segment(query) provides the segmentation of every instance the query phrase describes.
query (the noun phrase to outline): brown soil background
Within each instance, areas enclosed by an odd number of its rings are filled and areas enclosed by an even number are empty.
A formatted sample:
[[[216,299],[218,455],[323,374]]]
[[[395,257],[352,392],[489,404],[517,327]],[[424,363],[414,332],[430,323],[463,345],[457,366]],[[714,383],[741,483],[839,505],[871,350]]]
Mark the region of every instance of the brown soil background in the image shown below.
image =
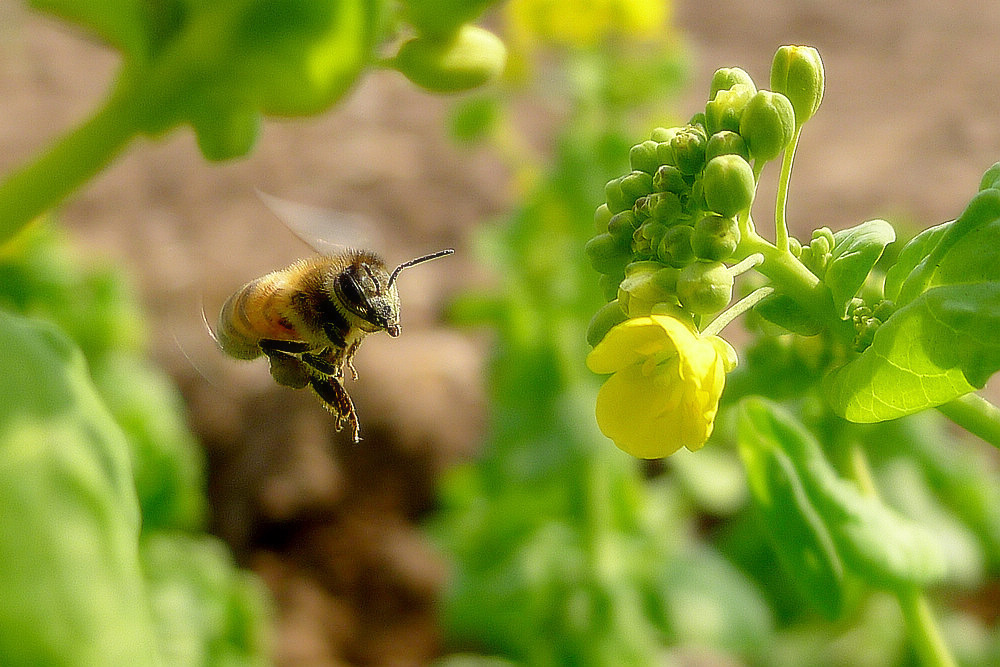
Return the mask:
[[[319,118],[267,123],[257,150],[246,160],[211,166],[200,158],[190,132],[182,129],[158,141],[137,140],[121,159],[64,205],[62,223],[88,252],[127,265],[135,275],[152,318],[154,353],[177,381],[189,403],[191,424],[207,448],[214,529],[273,588],[279,613],[276,659],[282,665],[425,665],[443,649],[433,616],[433,597],[446,576],[446,564],[414,527],[433,503],[434,479],[450,463],[475,455],[485,417],[481,371],[486,339],[437,324],[441,307],[461,285],[485,279],[468,250],[469,232],[511,206],[506,172],[487,152],[455,148],[444,133],[448,100],[419,92],[392,72],[377,72],[368,77],[343,104]],[[827,71],[826,98],[800,142],[788,214],[800,233],[823,224],[836,229],[878,216],[923,227],[955,217],[975,191],[982,172],[1000,157],[1000,4],[984,2],[879,1],[677,2],[675,23],[690,55],[692,85],[680,104],[663,112],[685,117],[703,104],[709,76],[717,67],[738,64],[765,82],[773,50],[782,43],[806,43],[820,48]],[[371,337],[356,360],[362,379],[351,386],[366,438],[357,448],[332,433],[328,417],[308,394],[275,387],[263,364],[236,364],[219,357],[200,323],[202,302],[211,313],[235,286],[304,255],[305,247],[271,216],[255,195],[256,188],[293,200],[366,215],[386,230],[383,250],[391,262],[452,244],[459,255],[403,275],[403,337]],[[102,98],[115,72],[116,56],[58,23],[7,0],[0,5],[0,173],[23,163],[56,136],[83,120]],[[553,105],[540,104],[526,123],[547,127],[560,122]]]

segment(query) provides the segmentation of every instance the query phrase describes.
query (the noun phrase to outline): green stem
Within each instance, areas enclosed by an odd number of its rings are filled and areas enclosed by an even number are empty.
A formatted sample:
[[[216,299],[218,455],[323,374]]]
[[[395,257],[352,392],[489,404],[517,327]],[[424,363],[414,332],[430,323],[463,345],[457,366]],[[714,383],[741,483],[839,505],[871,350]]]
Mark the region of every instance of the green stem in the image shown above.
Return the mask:
[[[775,244],[780,251],[787,252],[789,248],[789,239],[786,217],[786,207],[793,159],[801,131],[801,125],[797,125],[790,143],[784,150],[780,174],[778,179],[775,212],[776,239]]]
[[[754,232],[752,220],[749,216],[745,220],[741,220],[741,240],[732,261],[739,261],[758,253],[764,256],[764,261],[755,267],[758,272],[770,279],[777,290],[789,296],[806,309],[820,322],[824,322],[835,335],[850,341],[853,337],[853,330],[849,324],[836,317],[829,289],[793,255],[788,250],[782,251]]]
[[[716,335],[722,331],[728,324],[775,291],[773,287],[765,286],[756,290],[733,305],[726,310],[701,331],[701,335],[705,337]]]
[[[922,663],[929,667],[956,667],[956,662],[941,635],[929,603],[921,591],[914,589],[897,593],[904,620]]]
[[[936,408],[943,414],[957,424],[995,447],[1000,448],[1000,409],[977,394],[969,393]]]
[[[135,97],[119,87],[110,97],[104,106],[82,125],[62,137],[34,161],[12,172],[0,185],[0,244],[10,240],[33,219],[59,203],[98,172],[123,150],[135,132]]]
[[[909,636],[923,665],[930,667],[956,667],[956,663],[942,637],[930,605],[922,591],[915,588],[894,591],[898,601]],[[868,460],[863,449],[855,443],[850,450],[850,465],[851,473],[863,494],[872,497],[877,497],[878,493]]]

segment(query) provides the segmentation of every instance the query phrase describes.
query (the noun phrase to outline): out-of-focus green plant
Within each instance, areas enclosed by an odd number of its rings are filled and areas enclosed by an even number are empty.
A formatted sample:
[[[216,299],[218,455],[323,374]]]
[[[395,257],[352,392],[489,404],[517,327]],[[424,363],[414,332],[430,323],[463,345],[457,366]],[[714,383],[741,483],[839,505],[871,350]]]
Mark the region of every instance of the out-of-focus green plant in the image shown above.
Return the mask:
[[[185,425],[181,399],[166,377],[145,358],[144,315],[119,270],[83,267],[49,223],[31,225],[0,257],[0,331],[5,338],[0,363],[5,391],[0,439],[5,450],[0,538],[5,563],[0,589],[7,604],[0,616],[0,658],[8,664],[220,664],[228,659],[245,664],[267,663],[269,620],[267,598],[260,584],[236,568],[222,543],[204,534],[203,466],[197,444]]]
[[[0,183],[0,243],[9,239],[25,224],[73,191],[119,154],[136,135],[159,136],[184,123],[194,128],[202,154],[211,161],[243,157],[253,150],[263,116],[304,116],[322,112],[346,94],[367,68],[377,64],[396,68],[418,84],[433,89],[453,91],[473,88],[497,77],[505,63],[505,46],[489,32],[470,24],[491,2],[473,2],[458,12],[417,0],[390,3],[386,0],[233,0],[222,3],[191,0],[32,0],[32,6],[59,16],[93,34],[121,53],[121,67],[104,105],[88,121],[56,142],[50,149]],[[381,51],[395,46],[399,53],[385,58]]]
[[[168,665],[267,664],[270,632],[267,597],[258,581],[235,567],[225,546],[204,533],[203,470],[196,442],[185,426],[180,398],[165,376],[145,359],[143,315],[119,271],[86,269],[77,263],[47,222],[29,225],[108,164],[138,135],[159,136],[181,124],[193,126],[203,156],[212,161],[250,154],[263,116],[315,115],[339,100],[370,66],[393,67],[421,86],[437,90],[464,90],[494,79],[504,66],[505,47],[494,35],[471,24],[492,2],[437,6],[418,0],[235,0],[220,2],[189,0],[33,0],[32,5],[79,26],[121,53],[121,66],[107,99],[92,117],[0,183],[0,447],[4,452],[0,499],[0,663],[60,665]]]

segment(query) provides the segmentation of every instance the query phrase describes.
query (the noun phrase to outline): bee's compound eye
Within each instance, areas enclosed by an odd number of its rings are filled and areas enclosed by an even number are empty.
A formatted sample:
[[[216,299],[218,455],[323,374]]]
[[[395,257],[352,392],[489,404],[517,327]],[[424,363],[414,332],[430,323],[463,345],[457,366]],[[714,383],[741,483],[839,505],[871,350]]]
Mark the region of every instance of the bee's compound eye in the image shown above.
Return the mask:
[[[366,300],[362,293],[362,289],[353,271],[346,271],[338,277],[337,283],[342,299],[355,310],[361,308],[366,305]]]

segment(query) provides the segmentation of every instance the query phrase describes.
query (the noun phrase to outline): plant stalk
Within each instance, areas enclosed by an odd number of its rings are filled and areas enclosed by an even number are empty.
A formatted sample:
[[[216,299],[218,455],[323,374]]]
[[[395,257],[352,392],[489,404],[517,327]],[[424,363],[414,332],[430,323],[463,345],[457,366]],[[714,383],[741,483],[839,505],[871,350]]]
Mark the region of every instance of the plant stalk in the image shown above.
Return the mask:
[[[939,406],[938,410],[955,423],[994,446],[1000,449],[1000,409],[976,393],[970,393]]]
[[[135,120],[135,98],[126,87],[118,87],[99,110],[83,124],[61,137],[35,160],[9,174],[0,185],[0,245],[14,237],[31,221],[59,203],[95,175],[121,152],[136,133]]]

